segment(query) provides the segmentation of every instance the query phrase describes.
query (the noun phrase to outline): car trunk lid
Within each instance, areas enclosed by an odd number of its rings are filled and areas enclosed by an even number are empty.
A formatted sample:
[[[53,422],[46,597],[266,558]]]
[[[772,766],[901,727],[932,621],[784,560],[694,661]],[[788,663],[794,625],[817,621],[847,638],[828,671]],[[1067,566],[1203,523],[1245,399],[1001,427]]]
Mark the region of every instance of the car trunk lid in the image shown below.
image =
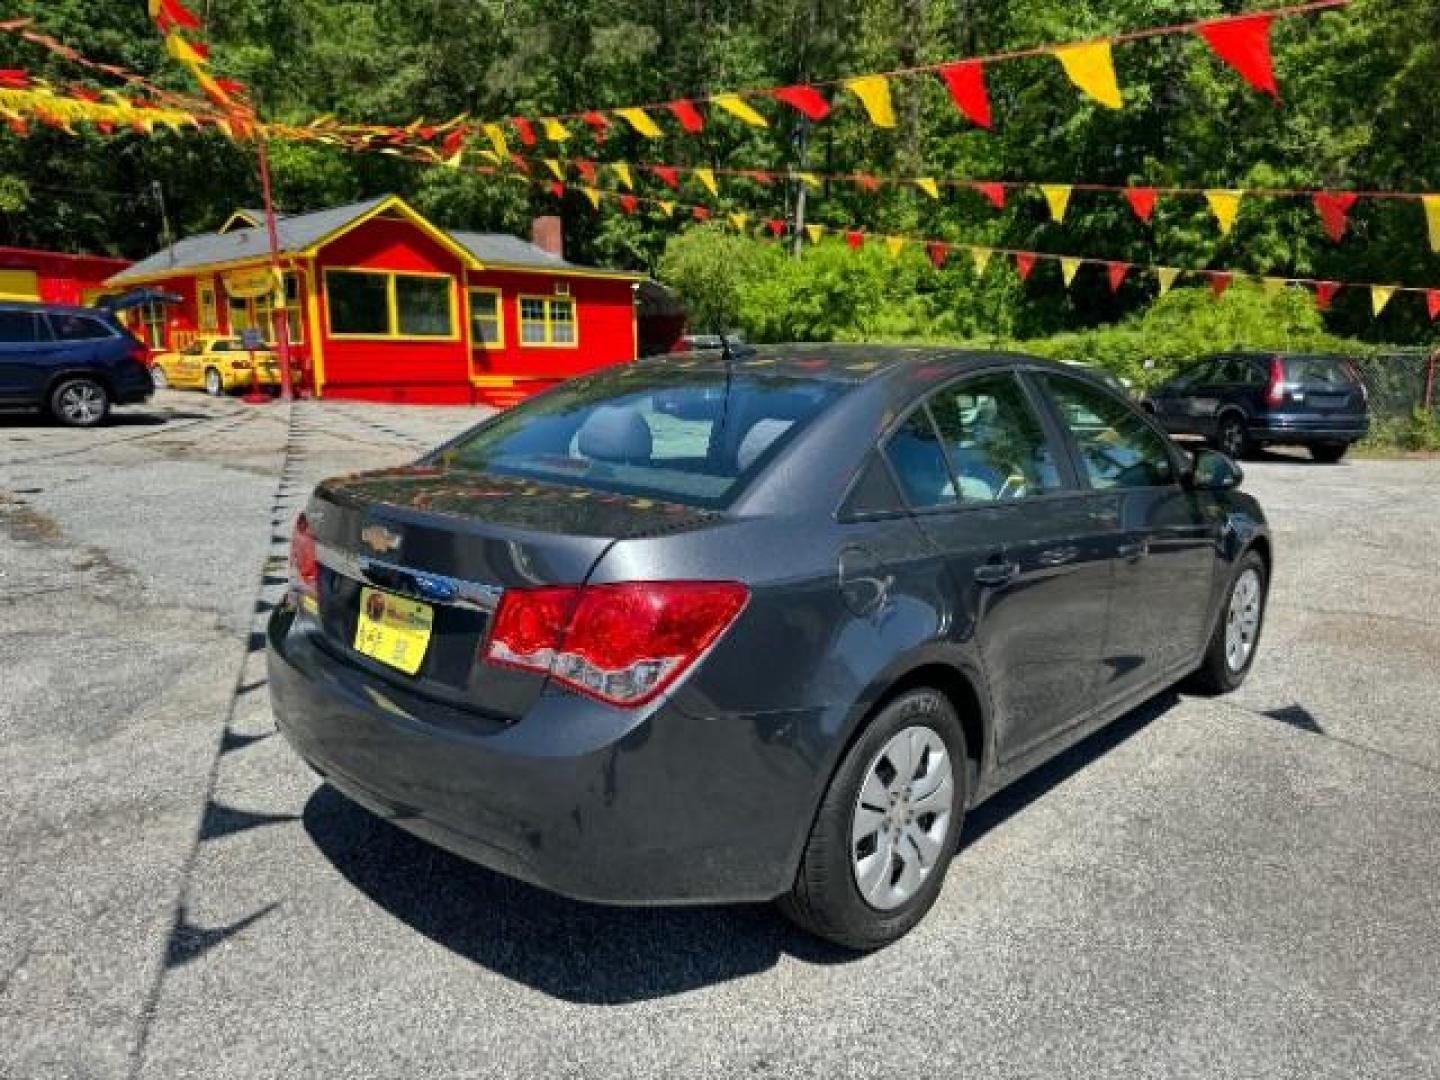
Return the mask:
[[[1277,358],[1282,381],[1271,392],[1279,392],[1281,408],[1287,412],[1311,414],[1322,416],[1363,414],[1366,410],[1366,392],[1357,370],[1348,359],[1328,357],[1291,357]]]
[[[599,559],[617,540],[704,527],[719,515],[672,503],[495,475],[424,466],[413,466],[329,480],[318,487],[307,511],[321,563],[318,616],[323,644],[340,659],[449,705],[477,710],[504,720],[518,719],[533,703],[546,685],[543,675],[478,662],[498,601],[506,589],[583,583]],[[356,646],[362,605],[377,595],[425,605],[430,619],[428,642],[413,675],[367,655]]]

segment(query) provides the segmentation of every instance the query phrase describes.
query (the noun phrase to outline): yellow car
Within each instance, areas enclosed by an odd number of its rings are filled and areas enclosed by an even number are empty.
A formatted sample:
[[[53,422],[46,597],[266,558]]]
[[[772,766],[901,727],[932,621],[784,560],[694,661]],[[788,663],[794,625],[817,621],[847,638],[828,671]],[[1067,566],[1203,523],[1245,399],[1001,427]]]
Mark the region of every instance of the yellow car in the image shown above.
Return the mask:
[[[238,337],[203,336],[179,351],[158,353],[151,359],[151,379],[158,390],[170,387],[203,389],[214,397],[237,390],[248,390],[253,385],[252,356]],[[253,352],[254,365],[258,370],[258,381],[262,387],[277,387],[281,381],[278,358],[274,352],[264,349]]]

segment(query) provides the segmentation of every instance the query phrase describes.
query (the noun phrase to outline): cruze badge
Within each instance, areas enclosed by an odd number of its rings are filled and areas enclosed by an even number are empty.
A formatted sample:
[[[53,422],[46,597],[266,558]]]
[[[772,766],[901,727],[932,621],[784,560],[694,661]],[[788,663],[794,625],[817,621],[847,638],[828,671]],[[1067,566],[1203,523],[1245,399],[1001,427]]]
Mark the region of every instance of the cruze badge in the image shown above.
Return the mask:
[[[399,549],[402,539],[399,534],[382,525],[374,524],[365,527],[360,534],[361,541],[374,552],[381,554],[391,553]]]

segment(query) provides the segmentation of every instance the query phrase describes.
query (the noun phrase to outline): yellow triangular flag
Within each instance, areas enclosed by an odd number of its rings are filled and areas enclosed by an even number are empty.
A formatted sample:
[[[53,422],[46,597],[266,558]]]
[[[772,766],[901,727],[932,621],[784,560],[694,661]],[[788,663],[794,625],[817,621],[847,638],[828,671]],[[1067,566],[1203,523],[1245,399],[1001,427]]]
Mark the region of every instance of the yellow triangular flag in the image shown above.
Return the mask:
[[[629,165],[625,163],[616,162],[611,164],[611,168],[615,173],[623,187],[627,190],[633,190],[633,179]]]
[[[543,118],[540,122],[546,138],[553,142],[562,143],[571,137],[571,133],[557,119],[553,118]]]
[[[983,276],[989,264],[993,253],[991,249],[979,247],[973,247],[969,249],[976,276]]]
[[[1062,222],[1065,216],[1072,191],[1072,185],[1050,184],[1040,185],[1043,195],[1047,203],[1053,222]]]
[[[560,162],[555,159],[547,158],[542,161],[556,179],[563,182],[566,179],[564,170]]]
[[[482,126],[485,133],[498,157],[502,159],[509,159],[509,154],[508,144],[502,128],[498,124],[488,123]]]
[[[1076,86],[1095,100],[1109,108],[1118,109],[1124,105],[1116,76],[1111,46],[1108,40],[1060,47],[1053,50],[1053,54],[1061,63],[1067,75]]]
[[[736,230],[741,232],[745,231],[749,218],[748,214],[741,212],[731,212],[728,216],[731,224]]]
[[[1074,257],[1062,257],[1060,261],[1063,281],[1067,288],[1072,284],[1084,260]]]
[[[1421,200],[1427,221],[1430,244],[1432,251],[1440,252],[1440,194],[1430,194],[1422,196]]]
[[[800,181],[812,189],[817,189],[822,185],[819,179],[814,173],[808,172],[795,172],[791,174],[793,178]]]
[[[1262,288],[1268,295],[1276,295],[1283,291],[1288,285],[1288,279],[1276,277],[1262,277],[1261,282]]]
[[[882,75],[871,75],[845,80],[844,86],[858,97],[864,106],[871,121],[877,126],[885,128],[894,127],[896,123],[887,78]]]
[[[672,216],[676,205],[674,201],[668,200],[658,200],[657,205],[663,214],[667,217]]]
[[[939,191],[937,183],[934,179],[926,177],[914,179],[914,185],[934,200],[939,198]]]
[[[906,238],[897,236],[890,236],[886,238],[886,246],[889,253],[892,258],[897,258],[904,247],[906,243]]]
[[[1159,283],[1159,295],[1163,296],[1173,287],[1181,272],[1178,268],[1157,268],[1156,272]]]
[[[582,186],[582,191],[589,200],[593,208],[598,210],[600,205],[601,193],[597,188],[590,186]]]
[[[614,110],[617,114],[623,118],[633,127],[636,132],[645,137],[654,139],[662,136],[662,131],[645,110],[637,107],[630,107]]]
[[[490,149],[482,149],[477,152],[483,159],[492,164],[499,165],[502,160],[494,150]]]
[[[1234,225],[1239,210],[1243,192],[1238,190],[1212,189],[1204,193],[1211,210],[1218,222],[1222,235],[1229,235]]]
[[[805,230],[811,244],[818,244],[825,230],[823,225],[817,224],[806,224]]]
[[[167,34],[164,41],[167,52],[179,62],[188,66],[196,66],[206,63],[204,59],[189,43],[184,37],[177,33]]]
[[[448,167],[457,169],[461,167],[464,152],[463,149],[458,149],[450,157],[443,160],[443,164]]]
[[[1372,311],[1376,317],[1380,315],[1396,292],[1398,287],[1390,286],[1378,286],[1371,286]]]
[[[699,167],[692,170],[693,174],[706,188],[710,192],[712,196],[718,196],[718,190],[713,169],[706,167]]]
[[[718,106],[727,112],[748,124],[760,127],[768,127],[768,123],[764,116],[757,112],[737,94],[731,93],[723,93],[714,96],[710,100],[712,104]]]

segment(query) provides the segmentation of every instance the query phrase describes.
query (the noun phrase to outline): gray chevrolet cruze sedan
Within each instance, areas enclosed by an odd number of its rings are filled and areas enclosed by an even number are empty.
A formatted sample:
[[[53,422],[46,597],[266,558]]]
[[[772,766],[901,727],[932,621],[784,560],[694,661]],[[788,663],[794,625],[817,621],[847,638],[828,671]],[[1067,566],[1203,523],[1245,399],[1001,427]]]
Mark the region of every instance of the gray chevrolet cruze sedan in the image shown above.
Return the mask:
[[[938,896],[968,808],[1128,709],[1186,676],[1212,693],[1237,687],[1255,658],[1271,567],[1270,534],[1234,463],[1212,450],[1186,456],[1149,418],[1100,380],[1065,366],[1013,355],[859,346],[795,346],[643,361],[576,380],[483,423],[413,465],[322,482],[294,529],[291,590],[268,626],[270,684],[278,725],[298,753],[334,787],[398,826],[496,870],[574,897],[619,905],[772,900],[812,932],[855,949],[881,947],[914,926]]]

